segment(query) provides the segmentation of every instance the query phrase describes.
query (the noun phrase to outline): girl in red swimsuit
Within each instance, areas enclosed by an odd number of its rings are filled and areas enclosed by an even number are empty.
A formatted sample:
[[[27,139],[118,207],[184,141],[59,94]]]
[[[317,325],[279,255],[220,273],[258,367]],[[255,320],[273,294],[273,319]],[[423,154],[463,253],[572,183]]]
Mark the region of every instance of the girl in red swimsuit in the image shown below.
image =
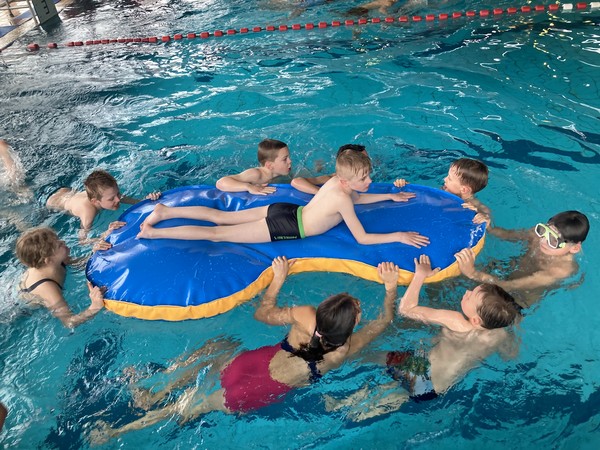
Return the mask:
[[[221,388],[207,396],[195,386],[190,389],[176,401],[161,408],[150,411],[142,418],[116,429],[111,428],[101,421],[91,434],[90,440],[97,444],[129,431],[149,426],[176,414],[180,415],[183,422],[208,412],[217,410],[229,413],[251,411],[282,400],[286,393],[295,388],[306,386],[330,370],[337,368],[349,357],[359,351],[380,334],[392,321],[397,290],[398,268],[395,264],[386,262],[378,265],[378,273],[385,286],[385,296],[383,312],[378,318],[367,323],[358,332],[352,332],[361,319],[360,301],[345,293],[335,295],[323,301],[318,308],[307,306],[279,307],[276,303],[278,294],[294,261],[288,261],[284,256],[273,259],[272,268],[274,277],[255,313],[255,318],[270,325],[291,325],[290,331],[282,343],[244,352],[226,362],[220,371]],[[160,393],[150,395],[153,404],[164,398],[174,387],[180,387],[184,384],[180,378]],[[195,380],[195,376],[188,372],[185,382]],[[197,360],[202,348],[189,360]]]

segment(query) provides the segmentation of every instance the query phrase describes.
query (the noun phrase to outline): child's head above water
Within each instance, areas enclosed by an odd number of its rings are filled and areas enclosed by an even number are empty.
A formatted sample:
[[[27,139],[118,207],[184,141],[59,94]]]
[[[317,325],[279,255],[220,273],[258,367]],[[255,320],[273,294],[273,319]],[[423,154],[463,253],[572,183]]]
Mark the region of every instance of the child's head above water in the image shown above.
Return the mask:
[[[482,301],[477,309],[477,313],[481,320],[481,327],[488,329],[493,329],[506,327],[516,323],[521,317],[521,308],[516,302],[514,298],[503,289],[497,285],[493,284],[483,284],[481,287],[482,297]]]
[[[352,151],[367,154],[365,146],[357,144],[346,144],[341,146],[340,146],[337,152],[336,157],[340,155],[342,153],[346,151]]]
[[[468,319],[474,326],[486,329],[493,329],[506,327],[515,323],[521,318],[521,309],[512,296],[500,287],[494,284],[481,284],[471,291],[467,291],[464,295],[461,301],[461,307],[463,312]]]
[[[47,260],[55,254],[61,243],[55,231],[46,227],[40,227],[31,229],[24,232],[18,239],[16,245],[16,254],[19,260],[26,266],[32,268],[40,268],[47,264]]]
[[[281,175],[286,175],[290,172],[291,166],[291,160],[289,150],[287,144],[281,141],[273,139],[265,139],[259,143],[257,156],[260,166],[266,167],[274,172],[276,176]]]
[[[84,182],[84,185],[89,201],[101,201],[107,192],[108,190],[112,194],[116,192],[116,196],[120,193],[116,179],[109,173],[103,170],[95,170],[88,176]]]
[[[453,162],[450,167],[447,176],[444,180],[444,184],[443,189],[464,199],[468,199],[478,192],[485,188],[488,182],[488,167],[480,161],[467,158],[460,158]]]
[[[336,173],[340,179],[351,180],[358,177],[359,178],[369,174],[372,169],[372,164],[370,159],[365,153],[347,150],[340,153],[336,159]]]
[[[556,228],[564,242],[571,243],[580,243],[585,240],[589,231],[589,220],[585,215],[577,211],[571,210],[573,211],[566,211],[556,214],[548,220],[548,225]]]

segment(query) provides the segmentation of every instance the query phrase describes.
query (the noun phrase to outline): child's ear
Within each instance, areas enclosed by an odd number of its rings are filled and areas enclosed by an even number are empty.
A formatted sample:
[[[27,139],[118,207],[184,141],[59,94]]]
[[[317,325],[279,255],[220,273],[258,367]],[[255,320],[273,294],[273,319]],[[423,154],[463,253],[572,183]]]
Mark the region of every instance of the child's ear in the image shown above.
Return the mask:
[[[268,170],[272,170],[273,166],[273,161],[266,161],[264,165],[264,167],[268,169]]]
[[[476,327],[479,328],[483,328],[482,324],[482,320],[480,316],[478,315],[476,315],[470,318],[470,320],[471,324]]]
[[[473,195],[472,190],[471,188],[465,185],[461,185],[460,190],[463,198],[469,198]]]
[[[575,254],[581,251],[582,246],[581,242],[577,242],[579,243],[573,244],[570,248],[570,253]]]
[[[94,206],[98,208],[100,207],[100,200],[95,198],[94,198],[90,200],[90,203]]]

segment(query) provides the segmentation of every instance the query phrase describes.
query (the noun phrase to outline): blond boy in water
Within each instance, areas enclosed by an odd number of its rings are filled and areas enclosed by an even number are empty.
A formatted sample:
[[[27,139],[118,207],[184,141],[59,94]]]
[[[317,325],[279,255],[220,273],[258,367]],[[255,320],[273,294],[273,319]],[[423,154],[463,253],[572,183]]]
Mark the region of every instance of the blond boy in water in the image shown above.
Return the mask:
[[[70,188],[60,188],[48,198],[46,204],[48,208],[65,211],[80,219],[81,223],[79,236],[82,243],[88,244],[94,242],[87,239],[95,218],[101,210],[118,210],[121,203],[130,204],[138,204],[139,200],[122,195],[114,177],[104,170],[96,170],[87,177],[84,183],[85,191],[78,192]],[[107,233],[123,226],[124,222],[115,221],[111,223],[107,232],[100,237],[105,238]],[[145,199],[156,200],[161,196],[160,192],[152,192]]]
[[[248,169],[238,174],[222,177],[217,181],[216,186],[219,190],[226,192],[247,192],[257,195],[266,195],[275,192],[276,188],[267,184],[277,177],[289,175],[291,168],[291,161],[289,149],[286,143],[273,139],[265,139],[258,144],[258,159],[260,166]]]
[[[367,233],[356,215],[355,204],[367,204],[386,200],[397,201],[409,201],[415,193],[364,194],[370,185],[371,160],[366,155],[355,152],[344,152],[336,159],[336,175],[329,180],[325,184],[306,206],[283,203],[237,211],[222,211],[202,206],[182,207],[169,207],[159,204],[143,223],[138,237],[152,239],[208,240],[247,243],[259,243],[280,240],[297,239],[322,234],[344,221],[357,242],[361,244],[371,244],[399,242],[419,248],[429,244],[429,239],[416,232]],[[166,228],[154,228],[155,224],[171,218],[185,218],[212,222],[220,226],[185,226]]]

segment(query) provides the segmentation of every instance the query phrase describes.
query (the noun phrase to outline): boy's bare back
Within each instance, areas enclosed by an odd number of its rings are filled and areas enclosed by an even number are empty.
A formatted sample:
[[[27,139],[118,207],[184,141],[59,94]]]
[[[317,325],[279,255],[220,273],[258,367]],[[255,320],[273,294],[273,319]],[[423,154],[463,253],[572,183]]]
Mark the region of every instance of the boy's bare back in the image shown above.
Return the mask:
[[[75,190],[68,188],[60,188],[57,192],[50,196],[47,202],[47,206],[52,209],[66,211],[81,220],[81,228],[85,230],[91,229],[94,220],[99,211],[90,201],[85,191],[77,192]]]
[[[304,208],[302,214],[304,228],[306,236],[312,236],[321,234],[336,226],[344,219],[343,214],[350,210],[355,217],[352,193],[347,193],[344,189],[338,177],[334,176],[322,186],[319,191]]]

